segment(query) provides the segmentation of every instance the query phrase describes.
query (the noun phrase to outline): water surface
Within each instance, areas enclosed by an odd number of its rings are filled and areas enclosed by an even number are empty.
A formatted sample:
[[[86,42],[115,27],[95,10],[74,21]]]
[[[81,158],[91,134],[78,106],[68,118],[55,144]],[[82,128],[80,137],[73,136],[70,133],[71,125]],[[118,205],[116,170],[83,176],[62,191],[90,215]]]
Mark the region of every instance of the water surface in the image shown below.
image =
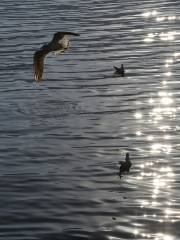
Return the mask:
[[[180,177],[179,148],[180,129],[179,70],[180,51],[179,46],[179,28],[180,14],[178,1],[150,0],[128,1],[82,1],[60,0],[48,1],[34,0],[30,2],[6,0],[0,2],[1,25],[0,36],[1,40],[0,71],[0,159],[1,163],[0,200],[0,239],[14,240],[75,239],[134,239],[173,240],[179,239],[180,206],[179,189]],[[66,30],[77,32],[82,36],[71,38],[71,51],[61,56],[49,55],[45,62],[45,81],[39,85],[33,80],[32,65],[32,57],[35,51],[51,39],[54,32]],[[118,175],[119,161],[124,159],[126,152],[129,152],[133,163],[132,170],[120,180]],[[122,78],[114,75],[113,65],[119,66],[123,63],[126,69],[126,76]]]

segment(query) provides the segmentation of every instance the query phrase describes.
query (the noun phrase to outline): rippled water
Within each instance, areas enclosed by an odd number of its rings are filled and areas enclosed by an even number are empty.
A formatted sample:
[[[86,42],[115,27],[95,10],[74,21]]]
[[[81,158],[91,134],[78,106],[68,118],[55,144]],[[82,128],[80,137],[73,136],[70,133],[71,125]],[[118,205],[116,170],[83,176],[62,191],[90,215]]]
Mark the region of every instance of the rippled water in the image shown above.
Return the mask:
[[[0,7],[1,20],[0,39],[0,62],[0,160],[1,164],[0,171],[1,176],[0,187],[0,239],[15,240],[32,240],[57,239],[61,240],[88,239],[139,239],[172,240],[179,239],[180,207],[180,166],[179,157],[180,121],[179,78],[180,54],[179,43],[180,1],[154,0],[100,1],[90,0],[82,1],[64,0],[43,1],[39,0],[23,1],[1,0]],[[71,51],[61,56],[48,55],[45,65],[45,81],[39,85],[34,81],[32,71],[32,55],[40,46],[51,39],[53,32],[65,30],[81,33],[81,37],[71,38]],[[120,179],[118,175],[118,161],[124,159],[126,151],[130,153],[133,164],[131,172]],[[126,76],[122,78],[114,75],[113,65],[120,66],[122,62],[126,69]]]

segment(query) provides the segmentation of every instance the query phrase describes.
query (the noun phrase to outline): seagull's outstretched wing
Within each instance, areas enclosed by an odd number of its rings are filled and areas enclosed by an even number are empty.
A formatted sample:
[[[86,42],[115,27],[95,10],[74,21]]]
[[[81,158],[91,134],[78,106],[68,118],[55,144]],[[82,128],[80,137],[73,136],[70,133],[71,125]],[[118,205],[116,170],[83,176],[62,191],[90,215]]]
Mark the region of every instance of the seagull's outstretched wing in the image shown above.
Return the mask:
[[[44,64],[44,59],[49,52],[50,52],[49,49],[43,49],[45,48],[41,49],[35,52],[34,57],[33,67],[34,69],[34,77],[36,81],[40,81],[43,80],[43,76]]]
[[[80,36],[80,34],[79,33],[69,32],[64,32],[65,35]]]

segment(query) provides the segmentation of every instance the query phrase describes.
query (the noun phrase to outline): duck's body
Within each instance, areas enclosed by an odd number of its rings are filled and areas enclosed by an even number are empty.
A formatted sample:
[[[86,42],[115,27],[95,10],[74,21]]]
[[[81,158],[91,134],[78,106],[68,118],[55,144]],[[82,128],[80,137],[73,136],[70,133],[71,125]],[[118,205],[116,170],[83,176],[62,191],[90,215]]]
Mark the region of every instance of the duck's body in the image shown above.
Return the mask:
[[[69,42],[68,35],[79,36],[79,34],[70,32],[59,32],[55,33],[52,40],[47,44],[43,45],[40,49],[41,50],[36,51],[34,55],[34,60],[33,64],[34,72],[34,76],[36,81],[39,81],[43,79],[44,61],[44,60],[48,53],[52,52],[59,53],[63,53],[69,49]]]
[[[121,161],[119,162],[120,164],[119,173],[120,179],[122,177],[122,173],[125,172],[129,172],[130,168],[132,165],[132,164],[129,157],[129,153],[126,153],[126,156],[125,161]]]
[[[124,77],[125,73],[124,67],[122,63],[120,68],[115,66],[114,65],[115,73],[115,74],[120,75],[122,77]]]

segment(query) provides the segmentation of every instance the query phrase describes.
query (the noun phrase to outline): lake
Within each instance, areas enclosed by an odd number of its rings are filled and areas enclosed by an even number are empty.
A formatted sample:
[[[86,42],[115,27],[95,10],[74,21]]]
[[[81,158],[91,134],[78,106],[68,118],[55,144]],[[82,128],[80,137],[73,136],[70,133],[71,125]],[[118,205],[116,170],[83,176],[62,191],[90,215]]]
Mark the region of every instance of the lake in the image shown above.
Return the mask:
[[[39,0],[25,1],[1,0],[0,6],[1,22],[0,37],[1,41],[0,50],[0,160],[0,213],[0,239],[5,240],[122,240],[131,239],[178,240],[180,236],[180,141],[180,89],[179,85],[180,49],[180,2],[175,0],[137,0],[113,1],[81,0]],[[34,80],[32,66],[34,52],[50,40],[56,31],[70,31],[79,33],[80,37],[72,36],[70,50],[62,55],[49,54],[45,60],[44,82],[38,83]],[[128,151],[133,164],[129,172],[119,179],[119,161],[124,160]],[[114,66],[120,67],[122,63],[125,68],[125,78],[114,74]]]

